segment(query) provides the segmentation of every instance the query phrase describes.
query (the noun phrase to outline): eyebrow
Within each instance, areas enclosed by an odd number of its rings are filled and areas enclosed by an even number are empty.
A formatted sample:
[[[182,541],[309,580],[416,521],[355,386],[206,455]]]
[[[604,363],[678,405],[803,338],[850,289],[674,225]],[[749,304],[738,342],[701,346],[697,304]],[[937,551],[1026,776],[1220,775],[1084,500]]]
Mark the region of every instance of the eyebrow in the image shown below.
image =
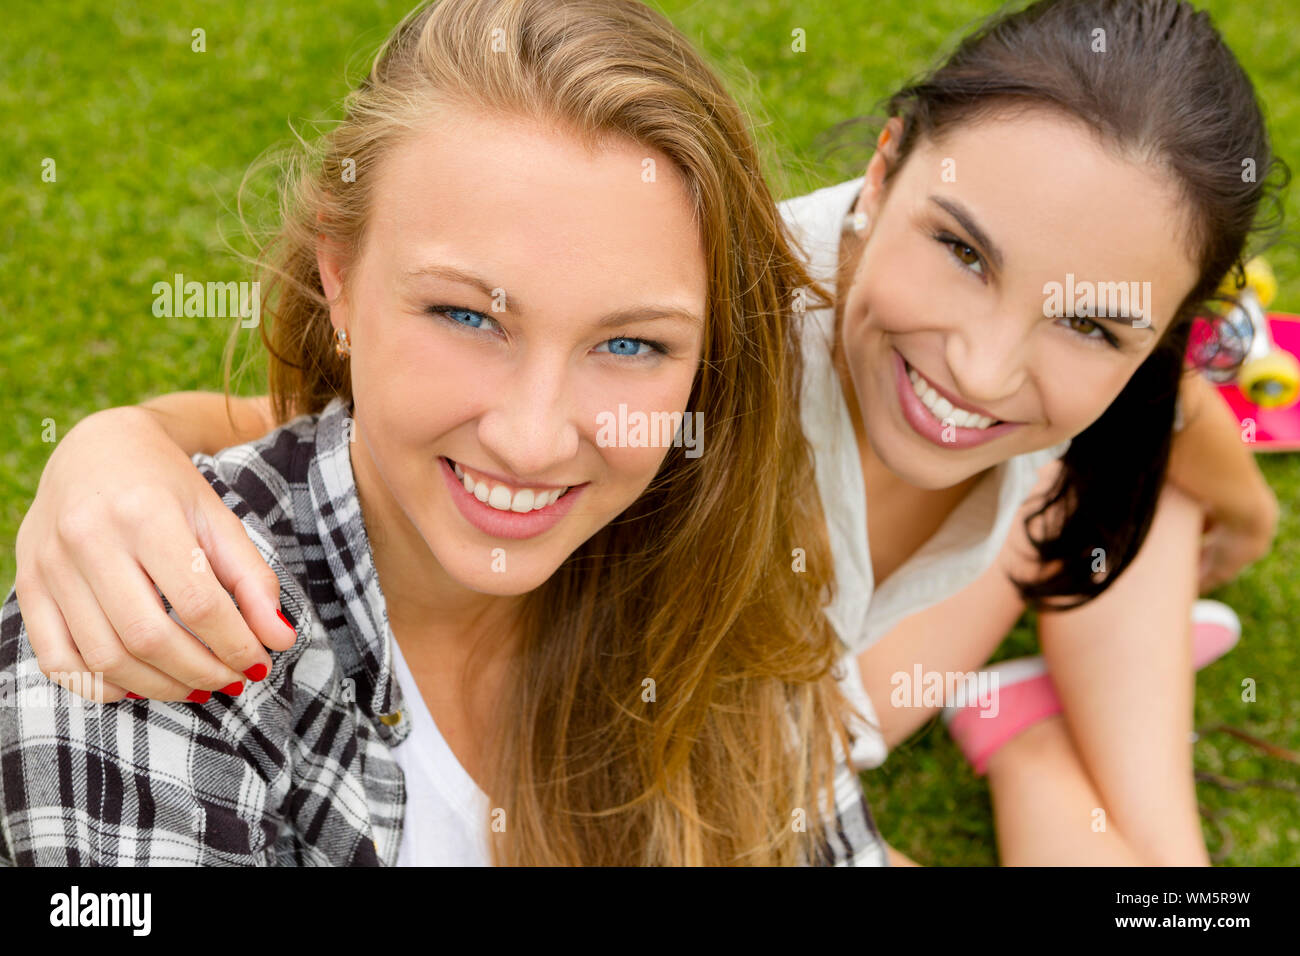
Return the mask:
[[[975,242],[985,249],[996,268],[1001,269],[1004,261],[1000,248],[991,241],[970,212],[957,201],[934,195],[928,198],[953,216],[970,235]],[[1147,324],[1143,326],[1133,326],[1133,316],[1127,313],[1122,313],[1115,315],[1082,315],[1078,317],[1108,321],[1154,333],[1158,331],[1151,321],[1150,316],[1145,316]]]
[[[633,321],[666,318],[674,318],[686,321],[695,326],[703,326],[703,319],[692,311],[674,306],[646,305],[628,307],[609,313],[597,321],[596,326],[600,328],[622,325]],[[476,274],[451,266],[436,264],[430,264],[405,272],[407,277],[430,276],[475,287],[489,298],[494,298],[494,291],[500,287],[491,285],[486,279]],[[516,312],[526,312],[526,306],[513,296],[507,297]]]
[[[1000,270],[1003,266],[1004,260],[1003,255],[999,247],[990,240],[988,236],[978,224],[971,213],[957,201],[938,196],[932,195],[928,199],[949,213],[971,236],[975,242],[985,249],[994,266]]]

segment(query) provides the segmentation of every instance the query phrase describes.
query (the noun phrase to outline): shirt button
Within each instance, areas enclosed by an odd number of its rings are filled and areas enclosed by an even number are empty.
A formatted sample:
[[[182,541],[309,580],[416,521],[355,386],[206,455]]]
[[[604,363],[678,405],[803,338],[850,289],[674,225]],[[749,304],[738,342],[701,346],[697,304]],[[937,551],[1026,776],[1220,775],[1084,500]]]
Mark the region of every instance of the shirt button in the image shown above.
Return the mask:
[[[382,723],[388,726],[394,726],[400,722],[401,718],[401,711],[399,710],[389,714],[382,714],[378,717]]]

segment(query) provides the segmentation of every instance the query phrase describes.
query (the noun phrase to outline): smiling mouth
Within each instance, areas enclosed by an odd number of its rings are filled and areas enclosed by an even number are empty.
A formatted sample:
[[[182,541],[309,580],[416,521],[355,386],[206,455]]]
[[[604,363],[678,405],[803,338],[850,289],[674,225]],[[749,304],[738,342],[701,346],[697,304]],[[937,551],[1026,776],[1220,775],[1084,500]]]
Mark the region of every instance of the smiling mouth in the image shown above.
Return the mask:
[[[981,431],[1005,423],[972,410],[955,406],[946,398],[939,394],[925,378],[904,360],[904,366],[913,390],[927,410],[940,422],[950,419],[958,427]]]
[[[443,457],[465,489],[479,501],[498,511],[523,514],[548,508],[571,490],[573,486],[547,489],[511,486],[496,480],[487,478],[451,459]]]

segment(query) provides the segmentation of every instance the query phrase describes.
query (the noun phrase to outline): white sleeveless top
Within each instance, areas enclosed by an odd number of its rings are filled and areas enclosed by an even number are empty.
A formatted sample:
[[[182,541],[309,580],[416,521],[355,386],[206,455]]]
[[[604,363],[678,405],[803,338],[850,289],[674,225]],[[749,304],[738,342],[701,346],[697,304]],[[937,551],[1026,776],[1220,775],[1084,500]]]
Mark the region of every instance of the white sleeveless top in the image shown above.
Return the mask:
[[[849,652],[842,663],[845,674],[842,684],[851,701],[876,719],[862,686],[855,657],[908,616],[945,600],[972,582],[993,564],[1007,537],[1016,514],[1037,483],[1041,467],[1065,454],[1069,440],[1044,450],[1017,456],[991,469],[919,551],[893,573],[877,591],[868,547],[866,490],[850,413],[831,361],[835,311],[827,308],[807,311],[803,333],[804,367],[802,423],[815,455],[816,481],[827,519],[837,581],[836,595],[826,614]],[[803,252],[812,277],[834,292],[842,225],[865,181],[862,177],[780,203],[781,214]],[[860,724],[851,760],[860,769],[878,765],[885,753],[879,734]]]

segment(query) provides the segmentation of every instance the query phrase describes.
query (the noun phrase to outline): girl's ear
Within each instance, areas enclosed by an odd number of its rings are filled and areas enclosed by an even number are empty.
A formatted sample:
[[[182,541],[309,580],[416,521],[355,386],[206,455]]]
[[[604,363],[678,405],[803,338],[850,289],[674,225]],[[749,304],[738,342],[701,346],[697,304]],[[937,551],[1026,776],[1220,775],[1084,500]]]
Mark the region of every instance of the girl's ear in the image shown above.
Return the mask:
[[[329,241],[324,234],[319,234],[316,248],[318,268],[321,278],[323,291],[327,299],[332,305],[340,296],[342,287],[341,272],[341,264],[333,243]]]
[[[897,144],[901,138],[903,125],[901,117],[892,117],[878,137],[877,148],[867,166],[863,188],[854,211],[864,213],[873,218],[883,196],[885,175],[897,160]]]
[[[317,233],[316,257],[324,295],[330,306],[332,324],[337,328],[346,328],[348,323],[343,313],[346,308],[342,293],[343,289],[342,273],[343,259],[335,243],[328,239],[324,233]]]

